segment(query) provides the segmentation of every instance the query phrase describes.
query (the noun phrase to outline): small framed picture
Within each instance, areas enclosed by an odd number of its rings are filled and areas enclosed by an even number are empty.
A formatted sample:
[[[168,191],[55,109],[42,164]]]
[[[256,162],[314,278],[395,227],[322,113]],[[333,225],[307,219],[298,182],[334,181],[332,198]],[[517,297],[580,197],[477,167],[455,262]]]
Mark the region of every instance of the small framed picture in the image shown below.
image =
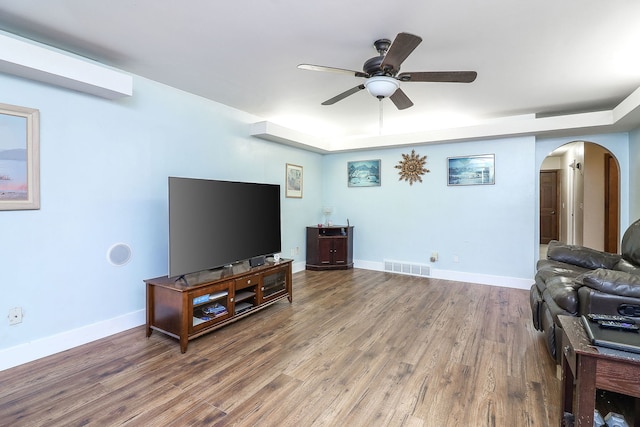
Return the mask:
[[[303,167],[301,166],[286,163],[286,198],[302,198],[303,188]]]
[[[450,186],[476,185],[491,185],[495,184],[495,154],[480,155],[457,157],[450,157],[447,159],[448,165],[448,179],[447,184]]]
[[[381,160],[377,160],[353,161],[347,162],[347,178],[349,187],[366,187],[381,186]]]

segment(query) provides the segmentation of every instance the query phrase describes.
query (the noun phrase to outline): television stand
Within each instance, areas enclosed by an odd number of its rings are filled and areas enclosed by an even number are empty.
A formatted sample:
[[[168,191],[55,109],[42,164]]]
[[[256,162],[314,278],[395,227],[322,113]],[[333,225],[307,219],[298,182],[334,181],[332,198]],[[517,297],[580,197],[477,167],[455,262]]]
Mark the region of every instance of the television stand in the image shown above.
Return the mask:
[[[181,281],[166,276],[145,280],[146,288],[146,309],[147,313],[146,332],[147,338],[156,330],[178,339],[182,353],[186,353],[188,341],[252,314],[285,298],[292,302],[292,259],[291,260],[266,261],[264,265],[251,267],[248,261],[219,269],[190,274]]]

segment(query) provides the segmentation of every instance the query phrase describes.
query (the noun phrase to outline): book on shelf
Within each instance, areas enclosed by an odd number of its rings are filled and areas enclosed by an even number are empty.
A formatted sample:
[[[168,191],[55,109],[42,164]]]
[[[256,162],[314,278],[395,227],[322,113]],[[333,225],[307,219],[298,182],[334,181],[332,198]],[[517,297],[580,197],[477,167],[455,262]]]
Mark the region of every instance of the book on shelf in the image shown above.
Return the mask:
[[[207,294],[203,295],[193,298],[193,304],[196,305],[204,303],[209,301],[210,294]]]
[[[202,309],[203,314],[218,316],[223,314],[227,312],[227,308],[219,303],[215,303],[215,304],[207,306]]]

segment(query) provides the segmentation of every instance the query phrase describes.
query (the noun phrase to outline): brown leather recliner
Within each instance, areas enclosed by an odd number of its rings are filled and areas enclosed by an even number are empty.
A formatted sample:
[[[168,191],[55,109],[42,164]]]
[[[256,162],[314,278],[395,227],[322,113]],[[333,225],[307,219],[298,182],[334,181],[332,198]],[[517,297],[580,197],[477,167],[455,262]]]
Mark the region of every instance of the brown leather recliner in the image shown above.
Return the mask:
[[[530,291],[530,302],[534,327],[545,334],[547,347],[552,357],[559,363],[562,354],[557,349],[562,336],[562,331],[558,323],[558,315],[580,316],[590,313],[621,315],[640,318],[640,220],[637,220],[625,231],[621,246],[621,254],[611,254],[580,246],[563,244],[553,240],[548,247],[547,258],[538,261],[535,282]]]

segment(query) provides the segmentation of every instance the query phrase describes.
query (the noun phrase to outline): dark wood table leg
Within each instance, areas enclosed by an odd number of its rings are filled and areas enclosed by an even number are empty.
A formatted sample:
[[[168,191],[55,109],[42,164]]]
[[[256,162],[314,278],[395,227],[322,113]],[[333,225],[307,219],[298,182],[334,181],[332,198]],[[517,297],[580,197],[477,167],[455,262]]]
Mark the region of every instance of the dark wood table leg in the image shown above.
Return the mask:
[[[596,386],[596,359],[591,357],[579,356],[577,367],[576,399],[575,424],[576,427],[592,427],[595,406]]]
[[[153,287],[147,283],[146,288],[146,302],[147,300],[146,309],[146,336],[147,338],[151,336],[152,331],[151,324],[152,326],[154,321],[153,316],[154,309],[153,300]]]
[[[183,353],[183,354],[187,351],[188,343],[188,338],[186,334],[186,333],[181,336],[180,339],[180,345],[181,353]]]
[[[565,413],[573,413],[573,397],[574,377],[572,373],[565,353],[563,353],[562,360],[562,390],[561,388],[562,396],[562,400],[560,418],[560,425],[562,425],[564,418]]]

